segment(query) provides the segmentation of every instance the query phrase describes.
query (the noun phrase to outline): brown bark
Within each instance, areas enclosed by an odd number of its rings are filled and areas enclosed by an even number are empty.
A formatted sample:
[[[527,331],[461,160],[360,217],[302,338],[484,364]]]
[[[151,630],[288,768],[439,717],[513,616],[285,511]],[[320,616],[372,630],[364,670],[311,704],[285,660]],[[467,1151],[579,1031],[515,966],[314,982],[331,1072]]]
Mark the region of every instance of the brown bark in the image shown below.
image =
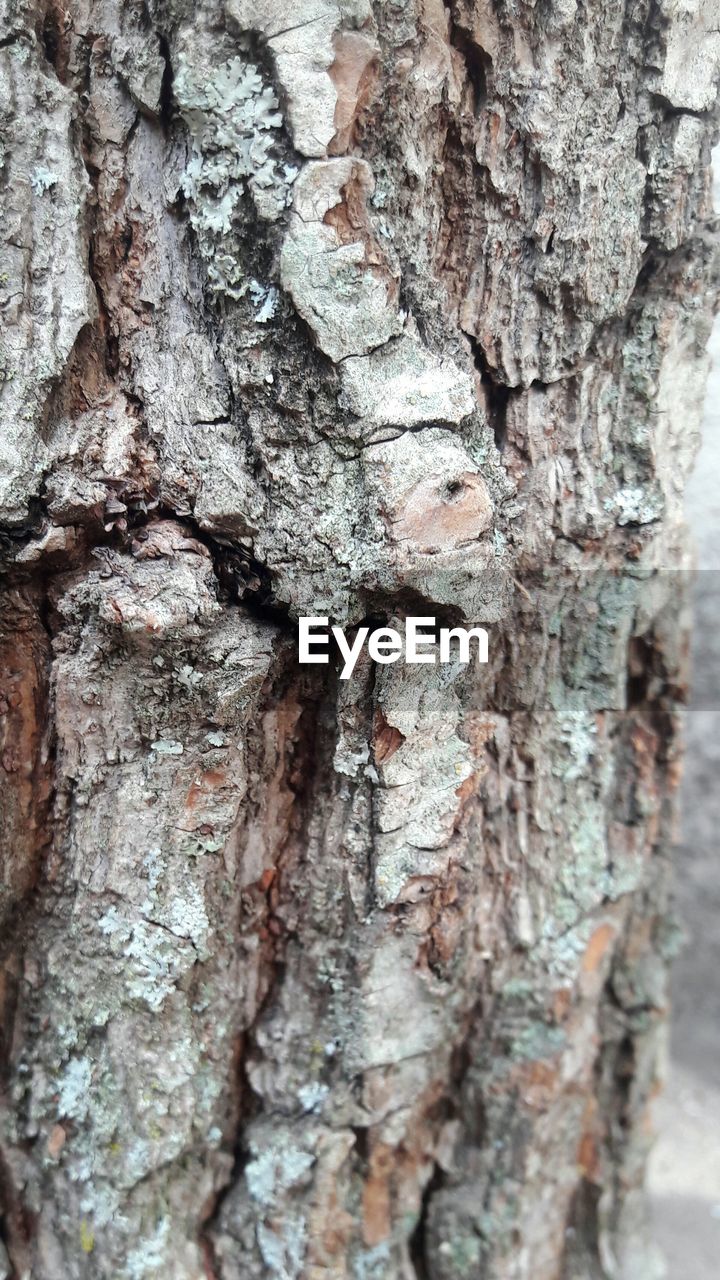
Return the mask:
[[[659,1272],[644,1232],[642,1181],[666,1010],[667,888],[684,671],[682,484],[693,454],[715,271],[708,175],[720,43],[715,5],[438,2],[434,0],[185,3],[11,2],[1,49],[7,141],[2,174],[7,259],[0,508],[6,587],[0,636],[2,733],[3,1077],[0,1184],[8,1275],[15,1277],[420,1280],[648,1280]],[[490,629],[489,666],[375,666],[365,655],[347,683],[334,667],[298,667],[295,619],[325,613],[346,628],[418,614]]]

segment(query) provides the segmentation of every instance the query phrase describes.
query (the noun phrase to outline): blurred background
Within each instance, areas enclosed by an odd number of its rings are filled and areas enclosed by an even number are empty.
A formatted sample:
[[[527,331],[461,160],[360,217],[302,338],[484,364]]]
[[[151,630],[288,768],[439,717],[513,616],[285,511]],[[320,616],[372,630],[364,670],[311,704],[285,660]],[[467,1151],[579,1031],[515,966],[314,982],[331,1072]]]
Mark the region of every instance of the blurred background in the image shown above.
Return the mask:
[[[668,1280],[720,1280],[720,641],[720,317],[711,338],[712,370],[708,386],[702,444],[687,492],[686,513],[696,541],[698,568],[694,587],[695,623],[693,650],[693,688],[687,723],[687,751],[682,799],[681,841],[676,854],[675,885],[676,911],[687,939],[675,964],[672,983],[673,1009],[668,1077],[665,1093],[653,1110],[659,1135],[650,1168],[650,1183],[657,1239],[666,1257]],[[720,214],[720,147],[714,152],[715,208]]]

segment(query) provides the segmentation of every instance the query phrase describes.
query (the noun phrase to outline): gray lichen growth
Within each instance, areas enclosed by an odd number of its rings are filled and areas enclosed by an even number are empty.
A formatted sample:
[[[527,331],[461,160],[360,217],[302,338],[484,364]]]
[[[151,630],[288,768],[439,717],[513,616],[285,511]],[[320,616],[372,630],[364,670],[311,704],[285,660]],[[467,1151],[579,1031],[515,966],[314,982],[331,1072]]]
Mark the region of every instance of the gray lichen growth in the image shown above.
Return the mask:
[[[238,299],[258,282],[247,278],[243,270],[241,242],[248,211],[245,203],[248,191],[260,218],[274,222],[288,203],[290,187],[297,170],[280,162],[274,152],[283,120],[274,91],[255,63],[235,55],[208,73],[208,64],[185,53],[180,54],[174,90],[191,139],[191,154],[180,183],[189,204],[191,221],[196,234],[199,248],[206,263],[211,290]]]

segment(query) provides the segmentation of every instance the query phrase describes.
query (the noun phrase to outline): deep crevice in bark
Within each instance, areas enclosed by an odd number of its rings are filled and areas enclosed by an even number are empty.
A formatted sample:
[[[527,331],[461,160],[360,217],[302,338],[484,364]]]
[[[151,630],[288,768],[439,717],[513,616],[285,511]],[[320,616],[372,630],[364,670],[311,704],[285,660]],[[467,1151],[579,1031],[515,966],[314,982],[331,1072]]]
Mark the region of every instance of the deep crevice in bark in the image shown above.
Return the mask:
[[[450,18],[450,42],[457,49],[464,61],[469,82],[473,92],[473,108],[477,115],[486,104],[488,93],[488,80],[492,70],[492,58],[460,23],[457,17],[455,0],[442,0]]]

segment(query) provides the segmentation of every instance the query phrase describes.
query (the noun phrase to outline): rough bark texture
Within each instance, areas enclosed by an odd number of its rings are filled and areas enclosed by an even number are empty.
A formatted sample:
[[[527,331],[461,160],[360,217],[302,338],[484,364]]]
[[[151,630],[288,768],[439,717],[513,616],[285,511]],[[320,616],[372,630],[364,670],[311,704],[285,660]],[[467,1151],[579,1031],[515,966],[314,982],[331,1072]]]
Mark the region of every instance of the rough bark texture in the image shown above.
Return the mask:
[[[5,0],[1,46],[3,363],[0,516],[7,581],[0,624],[2,770],[2,1275],[48,1280],[260,1280],[600,1280],[645,1280],[658,1272],[643,1235],[642,1174],[665,1008],[666,892],[684,647],[678,579],[662,568],[685,566],[680,504],[701,395],[714,272],[707,174],[720,47],[717,0],[383,0],[125,0]],[[333,668],[298,668],[294,618],[323,613],[346,626],[410,613],[489,624],[489,667],[361,665],[345,684]]]

